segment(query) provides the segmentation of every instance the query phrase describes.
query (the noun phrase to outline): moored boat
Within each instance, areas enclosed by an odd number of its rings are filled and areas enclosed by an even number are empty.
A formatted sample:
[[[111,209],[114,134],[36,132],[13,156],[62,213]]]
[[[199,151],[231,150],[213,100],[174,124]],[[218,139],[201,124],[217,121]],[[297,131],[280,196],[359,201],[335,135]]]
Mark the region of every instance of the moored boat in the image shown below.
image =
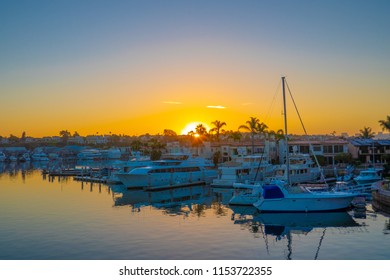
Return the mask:
[[[360,185],[373,183],[378,181],[382,180],[381,172],[383,171],[382,169],[374,168],[367,168],[369,169],[361,170],[359,174],[359,175],[353,178],[353,179],[356,183]]]
[[[97,149],[85,149],[76,155],[79,160],[86,160],[84,161],[95,160],[99,160],[103,158],[103,156],[101,152]]]
[[[315,166],[315,162],[311,159],[309,154],[293,153],[295,154],[290,154],[289,158],[290,162],[289,163],[289,172],[290,182],[294,184],[295,183],[306,183],[313,182],[317,181],[320,176],[321,172],[320,168]],[[281,180],[287,180],[287,164],[283,164],[275,167],[274,178]]]
[[[31,158],[34,161],[49,161],[49,159],[47,155],[47,154],[42,151],[36,151],[32,153]]]
[[[322,212],[342,210],[350,207],[352,201],[356,194],[343,192],[312,192],[305,188],[297,186],[290,186],[282,181],[273,181],[275,182],[263,186],[263,194],[259,200],[253,204],[257,208],[262,212]]]
[[[232,197],[229,201],[229,204],[232,205],[253,206],[253,204],[257,202],[261,197],[263,189],[262,190],[262,186],[260,183],[250,184],[246,184],[236,183],[235,185],[234,183],[235,190]],[[245,186],[247,188],[242,188]]]
[[[262,180],[266,177],[273,175],[274,166],[268,162],[264,155],[247,155],[245,156],[240,156],[229,162],[225,163],[218,168],[218,177],[214,179],[211,185],[214,187],[233,187],[233,183],[243,183],[249,180]]]
[[[274,180],[270,183],[263,186],[262,195],[258,201],[253,204],[260,212],[321,212],[342,210],[350,207],[352,201],[356,194],[343,192],[312,192],[305,187],[295,186],[290,182],[290,173],[288,141],[288,135],[285,88],[285,77],[282,77],[282,84],[283,94],[285,135],[286,167],[286,181]]]
[[[171,154],[171,158],[167,158],[157,161],[153,161],[151,165],[148,166],[135,168],[127,173],[118,173],[117,175],[126,188],[144,188],[148,189],[165,188],[176,186],[180,186],[210,183],[217,175],[217,171],[213,167],[212,163],[202,158],[195,158],[188,155],[179,155],[175,156]]]

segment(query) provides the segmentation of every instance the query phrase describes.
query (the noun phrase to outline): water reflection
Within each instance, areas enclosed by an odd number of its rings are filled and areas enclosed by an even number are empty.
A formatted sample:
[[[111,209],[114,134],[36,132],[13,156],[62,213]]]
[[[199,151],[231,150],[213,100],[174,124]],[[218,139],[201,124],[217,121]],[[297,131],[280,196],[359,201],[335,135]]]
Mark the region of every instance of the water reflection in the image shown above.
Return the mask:
[[[383,232],[385,234],[390,234],[390,220],[389,218],[386,222],[385,220],[385,224]]]
[[[193,205],[209,204],[210,194],[210,188],[203,186],[190,186],[192,187],[178,188],[174,188],[170,189],[153,191],[135,190],[131,190],[119,192],[113,192],[114,206],[130,206],[133,211],[141,211],[142,207],[148,206],[152,206],[155,208],[166,210],[166,213],[173,213],[180,214],[183,208],[188,208],[192,210]]]
[[[43,180],[42,172],[29,163],[17,164],[0,164],[0,196],[3,209],[0,215],[5,230],[0,233],[0,241],[3,245],[0,258],[56,259],[61,258],[87,259],[91,258],[122,259],[134,258],[151,259],[179,258],[184,259],[314,259],[336,259],[371,258],[388,259],[388,252],[380,251],[390,234],[390,218],[373,211],[370,204],[363,210],[335,213],[260,214],[255,207],[229,206],[228,203],[233,193],[233,189],[216,189],[209,186],[195,186],[152,191],[134,190],[125,191],[106,184],[74,181],[72,177],[47,177]],[[363,253],[356,256],[356,250]]]
[[[224,199],[220,193],[216,193],[208,186],[200,185],[198,186],[192,186],[151,191],[141,190],[130,190],[118,192],[115,191],[115,186],[113,186],[113,192],[114,206],[130,206],[133,212],[140,212],[145,206],[151,206],[154,208],[162,210],[164,214],[171,215],[181,215],[188,216],[190,213],[198,217],[204,217],[207,209],[212,209],[215,216],[228,216],[230,210],[226,202],[231,198],[226,198]]]
[[[287,251],[286,259],[290,260],[293,259],[293,244],[294,236],[307,236],[315,230],[320,232],[316,249],[314,253],[314,259],[318,258],[322,242],[326,235],[326,231],[330,228],[334,228],[341,230],[350,231],[364,226],[355,221],[351,214],[347,212],[313,213],[259,213],[255,207],[232,207],[233,212],[232,219],[235,224],[239,224],[241,227],[245,228],[257,238],[261,237],[264,239],[267,251],[269,254],[269,238],[272,237],[277,242],[285,240],[287,241],[286,247]]]
[[[8,177],[11,179],[15,179],[19,177],[19,175],[24,183],[25,181],[27,176],[31,175],[34,171],[34,168],[30,162],[0,162],[0,179],[3,177]]]

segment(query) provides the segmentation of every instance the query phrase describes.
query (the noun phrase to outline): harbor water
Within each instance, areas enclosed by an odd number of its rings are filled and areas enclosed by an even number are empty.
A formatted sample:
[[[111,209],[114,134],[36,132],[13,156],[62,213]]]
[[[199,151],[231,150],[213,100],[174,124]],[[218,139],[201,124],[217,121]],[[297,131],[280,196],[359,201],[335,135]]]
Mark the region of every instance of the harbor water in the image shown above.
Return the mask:
[[[258,260],[282,260],[286,259],[301,260],[390,260],[390,220],[388,215],[373,210],[370,204],[363,210],[352,210],[344,212],[328,213],[264,214],[258,213],[254,207],[237,207],[229,206],[228,202],[234,191],[230,189],[215,189],[207,185],[178,188],[148,192],[140,190],[132,190],[124,191],[117,187],[104,184],[76,181],[71,177],[45,177],[40,167],[30,164],[0,163],[0,260],[152,260],[156,259],[169,260],[177,259],[184,260]]]

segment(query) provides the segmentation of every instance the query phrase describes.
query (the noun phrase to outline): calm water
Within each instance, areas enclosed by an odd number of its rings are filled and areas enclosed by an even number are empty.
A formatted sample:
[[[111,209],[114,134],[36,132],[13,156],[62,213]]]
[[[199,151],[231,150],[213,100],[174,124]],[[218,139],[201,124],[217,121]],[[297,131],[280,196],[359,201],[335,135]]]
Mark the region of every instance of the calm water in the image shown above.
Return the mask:
[[[366,211],[317,214],[258,214],[253,207],[230,207],[227,203],[232,194],[232,190],[224,189],[213,189],[207,186],[199,186],[153,192],[136,191],[116,192],[106,185],[75,182],[71,177],[52,180],[43,177],[40,170],[30,164],[14,165],[0,163],[0,259],[7,260],[23,259],[27,260],[54,259],[115,259],[182,259],[186,260],[197,259],[295,259],[300,260],[323,259],[337,260],[372,259],[390,259],[390,232],[389,217],[373,211],[369,205]]]

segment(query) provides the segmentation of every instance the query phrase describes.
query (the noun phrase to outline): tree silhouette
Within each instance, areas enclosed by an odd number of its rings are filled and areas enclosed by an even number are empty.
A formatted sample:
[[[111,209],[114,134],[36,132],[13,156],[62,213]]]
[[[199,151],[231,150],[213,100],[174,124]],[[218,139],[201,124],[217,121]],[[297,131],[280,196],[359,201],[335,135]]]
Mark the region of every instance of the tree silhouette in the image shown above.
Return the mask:
[[[68,140],[71,135],[69,131],[67,130],[61,130],[59,133],[59,134],[62,138],[62,142],[65,144],[67,144]]]
[[[264,133],[268,127],[267,125],[261,122],[260,121],[258,118],[254,117],[250,117],[250,120],[246,121],[246,125],[242,125],[237,129],[244,129],[250,132],[251,136],[252,148],[251,154],[255,153],[254,152],[254,138],[257,133]]]
[[[21,137],[21,141],[24,142],[26,138],[26,133],[24,130]]]
[[[208,135],[207,134],[207,131],[206,127],[202,124],[198,124],[195,129],[197,134],[201,137],[204,136]]]
[[[389,114],[385,120],[380,120],[379,123],[382,128],[383,131],[386,131],[390,132],[390,117]]]
[[[164,129],[163,134],[165,136],[171,137],[176,136],[177,136],[177,133],[174,131],[170,129]]]
[[[228,139],[232,139],[235,142],[240,142],[240,141],[242,137],[242,135],[240,131],[233,131],[231,130],[224,133],[226,134]]]
[[[364,127],[364,128],[360,130],[360,134],[359,137],[365,139],[370,139],[374,138],[375,134],[370,127]]]
[[[214,125],[214,128],[211,129],[210,132],[215,132],[216,134],[216,140],[219,142],[220,133],[223,126],[226,126],[226,123],[224,122],[218,121],[220,120],[216,120],[210,124]]]

